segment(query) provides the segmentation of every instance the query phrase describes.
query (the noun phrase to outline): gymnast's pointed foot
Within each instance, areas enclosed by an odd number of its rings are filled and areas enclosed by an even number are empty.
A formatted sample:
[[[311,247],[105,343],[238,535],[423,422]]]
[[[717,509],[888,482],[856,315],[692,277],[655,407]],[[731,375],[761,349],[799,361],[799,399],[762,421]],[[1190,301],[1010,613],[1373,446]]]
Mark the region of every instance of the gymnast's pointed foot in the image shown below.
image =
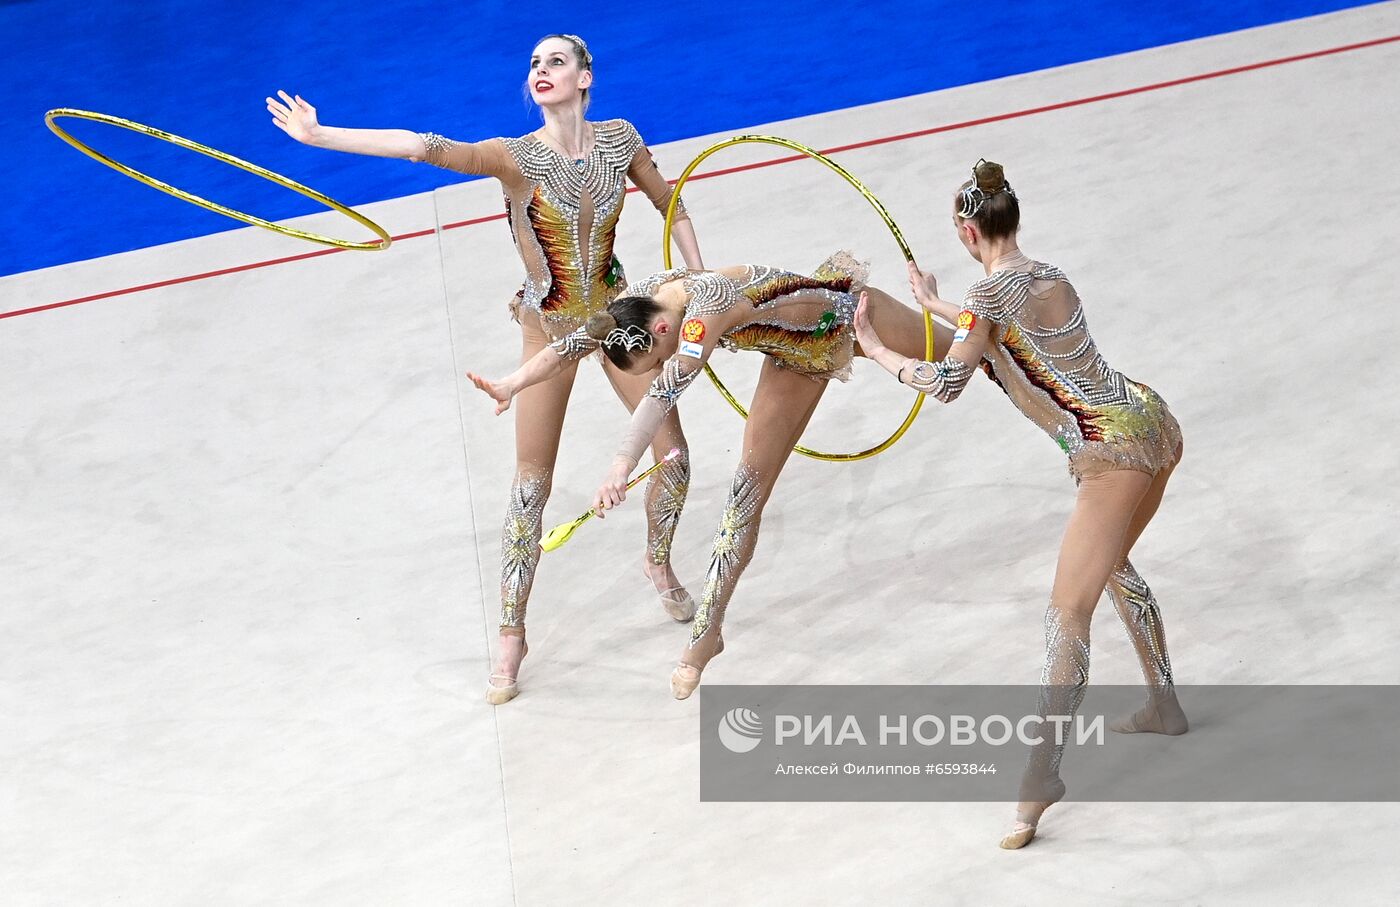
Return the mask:
[[[724,651],[724,641],[718,633],[707,634],[689,644],[679,663],[673,671],[670,678],[671,689],[675,700],[686,700],[700,684],[702,673],[709,661]]]
[[[644,563],[644,571],[655,587],[663,609],[674,620],[681,623],[690,621],[694,616],[696,609],[696,604],[692,596],[678,580],[669,563],[658,565],[648,562]]]
[[[528,652],[528,646],[524,639],[523,630],[514,633],[515,628],[502,628],[499,640],[499,651],[494,671],[489,675],[486,700],[489,704],[498,705],[508,702],[518,695],[518,674],[523,659]]]
[[[1190,727],[1173,689],[1162,693],[1153,693],[1144,707],[1129,715],[1111,722],[1109,726],[1112,731],[1125,734],[1140,733],[1152,733],[1176,736],[1186,733]]]
[[[1023,781],[1021,794],[1023,799],[1018,805],[1016,822],[1011,831],[1000,840],[1000,848],[1010,850],[1021,849],[1031,842],[1035,837],[1040,819],[1048,807],[1061,800],[1065,793],[1064,782],[1057,777],[1039,782]]]

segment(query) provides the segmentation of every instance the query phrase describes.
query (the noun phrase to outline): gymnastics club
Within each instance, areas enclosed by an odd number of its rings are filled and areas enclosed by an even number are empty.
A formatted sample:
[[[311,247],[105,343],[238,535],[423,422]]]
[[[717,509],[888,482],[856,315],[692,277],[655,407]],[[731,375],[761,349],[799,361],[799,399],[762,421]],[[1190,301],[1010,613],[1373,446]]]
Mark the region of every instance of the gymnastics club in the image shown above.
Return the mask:
[[[566,543],[578,528],[597,514],[590,508],[575,520],[557,525],[551,529],[541,541],[540,546],[543,552],[552,551]],[[626,487],[629,491],[664,465],[679,455],[679,448],[673,448],[667,455],[630,481]]]

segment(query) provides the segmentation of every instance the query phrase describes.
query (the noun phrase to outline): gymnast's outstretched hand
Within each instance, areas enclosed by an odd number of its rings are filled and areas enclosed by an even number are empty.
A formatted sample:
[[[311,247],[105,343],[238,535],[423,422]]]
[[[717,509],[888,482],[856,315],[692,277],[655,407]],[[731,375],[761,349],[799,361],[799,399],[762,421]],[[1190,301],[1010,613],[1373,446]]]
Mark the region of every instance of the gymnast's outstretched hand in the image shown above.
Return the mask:
[[[509,409],[515,392],[507,380],[492,381],[469,371],[466,376],[475,386],[497,402],[495,414],[499,415]]]
[[[273,116],[273,124],[299,142],[306,144],[315,144],[314,136],[319,126],[315,108],[299,96],[292,97],[280,89],[277,93],[282,100],[281,102],[271,97],[266,97],[267,109]]]
[[[606,479],[600,486],[596,494],[593,508],[596,514],[600,519],[605,517],[604,511],[619,505],[625,500],[631,468],[624,462],[615,460]]]

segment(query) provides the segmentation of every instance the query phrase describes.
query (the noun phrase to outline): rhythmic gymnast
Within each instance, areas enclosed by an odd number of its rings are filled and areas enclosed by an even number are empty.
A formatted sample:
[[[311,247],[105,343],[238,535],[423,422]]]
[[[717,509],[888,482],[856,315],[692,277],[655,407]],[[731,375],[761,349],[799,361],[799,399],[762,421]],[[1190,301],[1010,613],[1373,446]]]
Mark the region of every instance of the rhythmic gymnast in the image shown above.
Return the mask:
[[[1077,501],[1063,538],[1045,622],[1046,652],[1042,676],[1041,707],[1053,715],[1074,715],[1088,683],[1090,619],[1101,593],[1106,589],[1136,649],[1148,688],[1147,706],[1113,726],[1117,731],[1181,734],[1189,727],[1176,697],[1161,616],[1152,592],[1128,559],[1133,546],[1157,510],[1172,471],[1182,456],[1182,434],[1166,403],[1154,391],[1123,376],[1105,362],[1088,331],[1083,308],[1074,289],[1060,269],[1029,259],[1016,245],[1020,206],[999,165],[980,160],[954,199],[954,223],[959,239],[988,275],[969,289],[961,308],[939,299],[935,278],[909,266],[917,301],[935,314],[959,325],[948,354],[933,363],[884,346],[876,301],[863,302],[855,318],[855,333],[866,353],[902,382],[947,403],[957,398],[978,366],[982,366],[1024,414],[1049,434],[1068,454],[1069,468],[1078,483]],[[1058,771],[1064,745],[1047,742],[1035,747],[1023,781],[1016,825],[1000,846],[1015,850],[1031,842],[1043,810],[1065,795]]]
[[[592,57],[581,37],[550,34],[537,43],[531,54],[527,87],[543,118],[543,128],[525,136],[461,144],[436,134],[394,130],[346,129],[320,125],[312,105],[283,91],[265,100],[277,127],[304,144],[348,152],[421,161],[462,173],[495,177],[503,185],[512,235],[526,271],[526,280],[510,306],[522,329],[522,363],[534,362],[549,373],[534,372],[516,410],[516,465],[503,532],[499,656],[488,682],[487,701],[504,704],[518,694],[518,669],[525,654],[526,609],[540,555],[541,519],[550,490],[564,416],[576,374],[577,360],[550,359],[551,342],[567,337],[624,290],[627,282],[612,247],[629,177],[663,213],[672,193],[635,128],[627,120],[585,121],[593,76]],[[688,450],[678,417],[671,413],[658,431],[655,449],[659,458],[675,447],[681,451],[653,479],[647,489],[648,537],[643,569],[656,588],[667,613],[679,622],[692,618],[696,603],[671,571],[670,548],[689,485]],[[644,396],[648,380],[603,363],[616,394],[632,410]],[[682,210],[673,233],[685,263],[703,268],[694,232]]]
[[[847,380],[853,357],[861,354],[851,328],[857,297],[864,285],[866,269],[845,253],[837,253],[809,276],[768,267],[743,265],[711,271],[673,269],[642,280],[577,331],[554,344],[555,356],[573,360],[600,347],[617,368],[637,376],[661,370],[637,408],[609,473],[594,501],[599,515],[624,501],[627,479],[647,446],[662,432],[678,398],[699,374],[716,346],[763,352],[765,359],[744,434],[742,453],[718,530],[690,640],[670,680],[674,697],[684,700],[693,692],[707,663],[724,648],[721,632],[725,610],[740,576],[754,554],[763,507],[830,379]],[[868,288],[874,319],[907,355],[924,355],[925,339],[922,316],[877,289]],[[499,385],[484,381],[479,385],[505,406],[510,398]],[[953,332],[937,325],[936,346],[945,348]]]

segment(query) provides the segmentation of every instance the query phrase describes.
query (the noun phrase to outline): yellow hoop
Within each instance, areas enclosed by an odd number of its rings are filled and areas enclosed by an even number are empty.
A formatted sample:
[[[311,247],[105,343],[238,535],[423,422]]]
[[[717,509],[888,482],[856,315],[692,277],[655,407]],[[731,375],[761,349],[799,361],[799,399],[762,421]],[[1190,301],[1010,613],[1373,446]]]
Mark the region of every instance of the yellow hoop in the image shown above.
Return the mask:
[[[45,122],[56,135],[86,155],[148,186],[213,212],[285,235],[348,250],[381,251],[390,248],[393,239],[382,227],[356,211],[315,190],[279,174],[226,153],[173,134],[123,118],[80,109],[58,108],[46,112]],[[277,224],[216,203],[172,186],[104,155],[80,141],[56,124],[55,120],[64,117],[85,119],[117,126],[148,135],[229,164],[299,193],[347,216],[371,230],[380,239],[364,242],[352,242]]]
[[[889,228],[906,260],[912,262],[914,257],[898,226],[881,202],[854,176],[834,161],[814,149],[785,138],[761,135],[740,135],[717,143],[706,149],[689,164],[676,182],[665,216],[662,241],[664,268],[672,268],[671,239],[674,218],[683,188],[695,169],[710,156],[720,150],[735,145],[749,143],[764,143],[788,148],[820,162],[839,175],[867,200]],[[912,424],[924,403],[925,395],[916,391],[916,398],[907,416],[894,433],[878,445],[857,453],[828,453],[796,445],[794,451],[814,459],[835,462],[849,462],[869,458],[886,450],[899,440]],[[730,392],[707,363],[704,370],[720,393],[745,420],[749,412]],[[932,316],[925,310],[925,359],[932,361],[934,357],[934,334]]]

